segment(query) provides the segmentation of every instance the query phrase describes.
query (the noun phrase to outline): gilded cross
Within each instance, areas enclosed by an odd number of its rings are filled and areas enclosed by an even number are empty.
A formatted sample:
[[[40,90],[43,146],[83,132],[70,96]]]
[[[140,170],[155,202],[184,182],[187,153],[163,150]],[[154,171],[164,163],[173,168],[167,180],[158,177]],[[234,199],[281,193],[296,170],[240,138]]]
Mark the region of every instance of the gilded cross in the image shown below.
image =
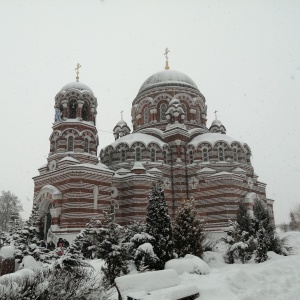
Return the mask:
[[[168,60],[168,54],[170,51],[167,47],[165,50],[164,56],[165,54],[166,59],[166,63],[165,68],[167,71],[169,69]]]
[[[79,82],[79,69],[81,66],[78,62],[77,65],[75,69],[76,71],[76,76],[77,74],[76,78],[76,81]]]
[[[219,112],[215,110],[214,112],[215,114],[215,119],[217,119],[217,112]]]

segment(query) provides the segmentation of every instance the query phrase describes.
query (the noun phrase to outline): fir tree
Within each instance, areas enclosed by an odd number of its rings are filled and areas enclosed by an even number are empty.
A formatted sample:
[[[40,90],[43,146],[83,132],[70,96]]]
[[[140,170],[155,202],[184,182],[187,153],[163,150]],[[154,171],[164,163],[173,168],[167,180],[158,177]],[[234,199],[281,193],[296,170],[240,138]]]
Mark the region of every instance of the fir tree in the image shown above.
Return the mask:
[[[196,219],[197,211],[195,205],[194,199],[190,199],[183,202],[183,203],[177,210],[173,225],[173,232],[174,246],[175,250],[179,257],[183,257],[187,254],[192,254],[196,256],[201,257],[203,253],[203,244],[205,237],[203,230],[203,225],[200,221]]]
[[[103,282],[106,287],[110,287],[114,285],[114,281],[116,277],[123,275],[128,273],[128,244],[122,243],[122,239],[124,236],[124,228],[117,224],[109,220],[108,223],[105,227],[100,228],[97,233],[97,243],[96,254],[98,258],[102,258],[105,262],[105,264],[102,268],[104,275]]]
[[[160,183],[154,183],[152,188],[147,208],[146,223],[146,232],[154,238],[153,249],[159,260],[157,261],[156,269],[163,269],[166,262],[173,258],[173,252],[172,229],[171,222],[166,203],[162,186]]]

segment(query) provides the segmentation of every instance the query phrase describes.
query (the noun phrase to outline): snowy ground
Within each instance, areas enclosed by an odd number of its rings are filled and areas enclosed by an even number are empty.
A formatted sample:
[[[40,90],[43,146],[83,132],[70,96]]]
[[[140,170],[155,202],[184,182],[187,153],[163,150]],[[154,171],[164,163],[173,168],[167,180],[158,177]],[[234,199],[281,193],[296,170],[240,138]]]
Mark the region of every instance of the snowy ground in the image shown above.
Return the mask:
[[[240,264],[229,265],[224,263],[222,257],[221,253],[210,252],[206,253],[205,259],[210,267],[210,273],[206,275],[200,275],[183,273],[179,276],[182,284],[193,284],[197,285],[200,291],[200,295],[199,300],[278,300],[300,300],[300,232],[290,232],[292,233],[281,234],[281,236],[290,235],[290,243],[294,248],[294,254],[288,257],[280,256],[272,252],[268,253],[270,259],[266,262],[259,264],[252,262],[244,265]],[[116,295],[110,299],[117,299]]]
[[[199,268],[204,270],[203,275],[191,274],[184,272],[178,271],[180,284],[185,286],[193,284],[199,288],[200,294],[199,300],[282,300],[300,300],[300,232],[288,232],[280,235],[283,236],[289,236],[289,243],[293,248],[293,255],[286,257],[278,255],[272,252],[268,253],[270,259],[264,263],[256,264],[251,261],[245,265],[239,264],[228,265],[223,262],[222,253],[210,252],[205,252],[204,256],[204,260],[209,265],[209,269],[203,265],[199,264]],[[94,268],[100,282],[100,269],[103,264],[103,260],[93,260],[89,262]],[[25,273],[20,272],[2,276],[0,282],[0,288],[2,279],[7,276],[17,277],[17,275],[23,276],[29,272],[33,272],[32,270],[24,269]],[[118,299],[117,295],[115,292],[109,299],[114,300]],[[177,263],[172,264],[180,270],[183,266]],[[186,269],[189,270],[191,266],[188,264]],[[29,263],[32,269],[33,264]]]

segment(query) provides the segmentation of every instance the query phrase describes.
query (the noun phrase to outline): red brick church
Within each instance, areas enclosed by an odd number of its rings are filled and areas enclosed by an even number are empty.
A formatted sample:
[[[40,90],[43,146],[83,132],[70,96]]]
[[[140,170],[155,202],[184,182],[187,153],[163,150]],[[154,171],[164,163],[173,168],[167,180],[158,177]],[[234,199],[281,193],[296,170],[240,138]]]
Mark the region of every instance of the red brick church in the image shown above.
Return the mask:
[[[144,81],[132,103],[131,113],[132,119],[132,131],[124,120],[120,120],[113,129],[114,141],[98,152],[98,137],[96,127],[97,99],[91,88],[77,80],[64,86],[55,97],[55,121],[50,139],[50,150],[46,164],[38,169],[39,175],[33,178],[35,186],[34,195],[43,221],[45,234],[70,238],[79,232],[92,217],[102,218],[105,210],[115,210],[115,222],[128,225],[131,221],[144,221],[149,192],[153,182],[162,181],[170,215],[173,217],[177,208],[184,199],[195,197],[200,218],[204,220],[207,230],[219,231],[226,227],[229,219],[234,219],[239,202],[244,199],[250,210],[255,199],[260,199],[266,204],[273,216],[273,200],[266,198],[266,184],[259,181],[251,163],[251,150],[247,144],[227,135],[225,126],[217,118],[207,127],[207,109],[206,100],[193,80],[183,73],[170,69],[167,60],[165,69],[152,75]]]

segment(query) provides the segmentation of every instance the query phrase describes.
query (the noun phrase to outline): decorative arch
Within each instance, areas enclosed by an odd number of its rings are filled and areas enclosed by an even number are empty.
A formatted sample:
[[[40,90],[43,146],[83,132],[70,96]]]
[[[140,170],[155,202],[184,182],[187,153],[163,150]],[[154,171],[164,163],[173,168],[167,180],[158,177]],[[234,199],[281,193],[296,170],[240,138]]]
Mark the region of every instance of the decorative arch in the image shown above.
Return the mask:
[[[154,98],[153,103],[153,105],[158,106],[156,105],[160,104],[158,103],[163,101],[167,103],[172,99],[172,96],[170,94],[166,93],[162,93],[158,95]]]

